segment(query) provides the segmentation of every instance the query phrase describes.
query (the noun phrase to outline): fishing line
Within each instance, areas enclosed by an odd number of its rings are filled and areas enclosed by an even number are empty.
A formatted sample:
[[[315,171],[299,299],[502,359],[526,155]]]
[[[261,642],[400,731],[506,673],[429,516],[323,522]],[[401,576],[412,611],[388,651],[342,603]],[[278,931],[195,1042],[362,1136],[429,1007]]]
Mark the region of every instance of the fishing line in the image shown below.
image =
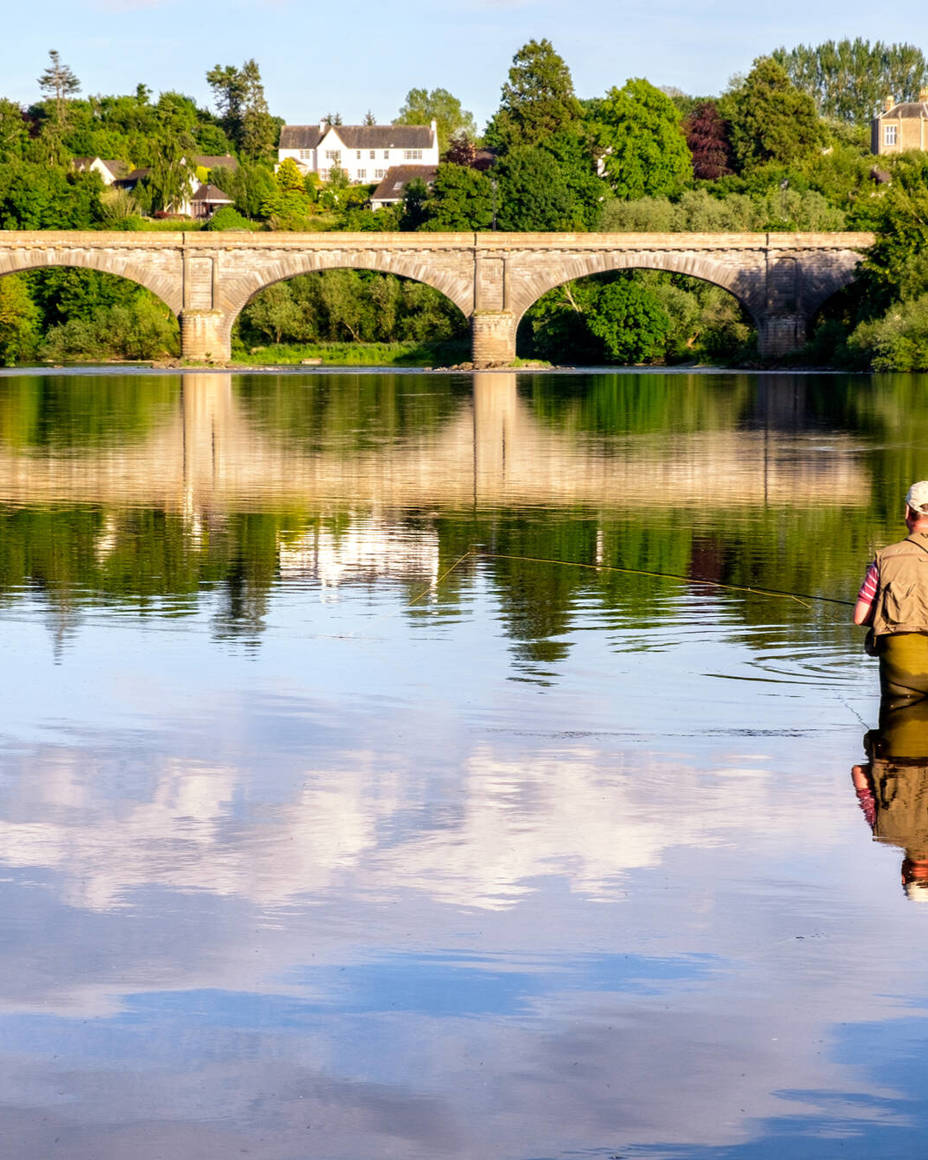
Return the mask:
[[[435,589],[462,563],[476,553],[473,547],[466,552],[452,563],[445,571],[440,574],[434,582],[426,588],[417,596],[412,599],[405,607],[412,607],[427,596]]]
[[[854,601],[814,594],[798,593],[775,589],[734,585],[700,577],[678,575],[664,572],[600,564],[594,564],[550,558],[540,558],[510,554],[486,552],[478,549],[475,554],[488,559],[506,559],[527,562],[550,564],[601,571],[606,571],[674,580],[689,584],[703,584],[727,590],[738,591],[793,600],[805,607],[810,607],[805,601],[817,601],[853,607]]]

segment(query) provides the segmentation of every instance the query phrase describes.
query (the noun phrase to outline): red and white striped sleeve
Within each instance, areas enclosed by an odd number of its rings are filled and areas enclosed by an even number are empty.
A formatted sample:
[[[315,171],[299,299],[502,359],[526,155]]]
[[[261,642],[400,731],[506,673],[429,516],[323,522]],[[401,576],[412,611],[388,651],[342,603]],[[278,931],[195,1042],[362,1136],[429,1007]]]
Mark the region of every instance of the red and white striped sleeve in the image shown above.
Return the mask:
[[[879,581],[879,570],[875,561],[869,565],[863,582],[858,593],[857,602],[864,602],[868,607],[872,605],[877,593]]]

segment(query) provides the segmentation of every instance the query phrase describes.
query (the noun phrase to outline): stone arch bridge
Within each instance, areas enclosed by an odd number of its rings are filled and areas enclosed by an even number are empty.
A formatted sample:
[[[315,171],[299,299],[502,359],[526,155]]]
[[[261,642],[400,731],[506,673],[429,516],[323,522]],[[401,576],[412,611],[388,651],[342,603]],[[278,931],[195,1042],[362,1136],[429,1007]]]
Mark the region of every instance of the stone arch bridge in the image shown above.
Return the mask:
[[[775,358],[797,350],[806,339],[809,324],[824,302],[854,279],[856,267],[873,238],[861,233],[651,234],[372,233],[120,232],[0,231],[0,275],[49,266],[83,267],[125,277],[143,285],[164,301],[180,320],[182,356],[195,360],[226,361],[231,355],[231,326],[242,308],[267,285],[299,274],[341,267],[376,270],[422,281],[446,295],[471,320],[474,365],[480,367],[510,363],[515,356],[516,330],[523,314],[543,293],[567,281],[592,274],[624,269],[650,269],[690,275],[723,287],[738,299],[757,324],[761,356]]]

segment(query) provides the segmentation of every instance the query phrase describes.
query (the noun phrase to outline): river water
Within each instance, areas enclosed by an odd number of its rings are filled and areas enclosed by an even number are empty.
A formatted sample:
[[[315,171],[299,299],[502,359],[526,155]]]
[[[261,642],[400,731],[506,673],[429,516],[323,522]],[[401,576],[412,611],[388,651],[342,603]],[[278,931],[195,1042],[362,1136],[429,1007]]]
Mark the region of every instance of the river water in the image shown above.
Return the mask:
[[[905,487],[928,474],[928,376],[677,374],[5,374],[0,379],[0,1129],[6,1160],[222,1160],[242,1154],[260,1160],[869,1157],[919,1156],[928,1124],[923,1058],[928,1043],[927,894],[901,878],[922,837],[862,811],[851,777],[878,716],[877,678],[848,608],[873,548],[900,537]],[[928,758],[910,767],[916,799],[928,783]]]

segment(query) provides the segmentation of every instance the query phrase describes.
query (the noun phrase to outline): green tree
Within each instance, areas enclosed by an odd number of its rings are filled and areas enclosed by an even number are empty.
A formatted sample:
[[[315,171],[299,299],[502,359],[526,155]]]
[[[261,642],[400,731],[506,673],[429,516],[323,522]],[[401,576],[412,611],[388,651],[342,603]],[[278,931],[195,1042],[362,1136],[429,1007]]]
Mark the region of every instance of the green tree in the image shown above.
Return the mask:
[[[193,143],[183,139],[167,137],[159,145],[143,187],[149,209],[154,212],[179,213],[193,192],[196,176],[195,166],[190,162],[190,147]]]
[[[262,206],[276,193],[275,175],[264,164],[244,162],[236,170],[227,170],[223,175],[222,189],[234,200],[236,210],[248,218],[255,219],[263,216]]]
[[[39,338],[40,311],[30,295],[27,284],[18,275],[8,275],[0,279],[0,365],[11,365],[32,354],[36,348]]]
[[[502,88],[501,104],[486,131],[485,138],[489,147],[504,152],[518,146],[530,146],[540,144],[553,134],[573,127],[582,119],[582,108],[575,94],[569,68],[547,39],[529,41],[515,55],[506,82]]]
[[[871,43],[858,37],[854,40],[828,41],[816,46],[801,44],[789,51],[781,47],[773,53],[774,59],[783,66],[793,84],[813,98],[820,115],[856,124],[866,124],[879,110],[885,98],[890,96],[900,101],[915,101],[928,76],[928,65],[921,50],[910,44]]]
[[[749,170],[773,162],[787,165],[801,161],[821,147],[822,130],[812,97],[796,88],[782,66],[770,57],[762,57],[757,60],[748,76],[729,90],[719,101],[719,113],[729,123],[732,147],[740,170]]]
[[[570,229],[585,231],[599,228],[603,205],[611,191],[608,183],[599,176],[589,135],[580,126],[569,129],[564,129],[552,135],[543,146],[554,158],[571,199]]]
[[[613,87],[597,105],[597,136],[606,176],[617,196],[628,199],[641,197],[678,194],[692,179],[692,158],[681,126],[682,118],[672,100],[644,79],[629,79],[621,90]]]
[[[272,157],[279,134],[279,125],[269,112],[259,68],[255,60],[250,58],[243,66],[242,71],[245,79],[246,89],[245,108],[242,119],[242,129],[240,146],[243,156],[253,160]]]
[[[421,228],[431,231],[478,231],[490,229],[493,221],[493,190],[491,182],[487,175],[476,170],[448,163],[442,163],[438,168],[425,209],[425,221]]]
[[[285,337],[299,340],[303,326],[304,315],[295,299],[287,282],[278,282],[265,289],[249,307],[249,321],[252,327],[264,334],[274,343],[280,344]]]
[[[38,79],[39,88],[54,101],[56,123],[60,126],[64,123],[68,99],[80,91],[80,81],[70,67],[62,63],[57,50],[49,50],[50,63]]]
[[[671,328],[671,319],[658,297],[648,289],[631,280],[622,279],[603,286],[596,298],[587,320],[590,331],[600,339],[611,357],[621,363],[641,363],[660,356],[664,351]]]
[[[231,65],[221,66],[217,64],[206,73],[206,80],[211,89],[225,132],[236,145],[240,144],[248,89],[248,83],[243,71]]]
[[[443,154],[447,148],[451,137],[461,132],[476,137],[477,129],[472,113],[463,109],[460,101],[444,88],[437,88],[429,92],[423,88],[414,88],[407,93],[405,101],[393,123],[399,125],[429,125],[433,119],[436,121],[439,151]]]
[[[270,156],[275,146],[278,130],[276,121],[269,113],[259,67],[256,61],[252,58],[245,61],[241,67],[216,65],[206,73],[206,77],[219,110],[223,128],[230,139],[245,157],[253,160]]]
[[[873,225],[877,237],[862,265],[865,293],[864,298],[872,314],[883,311],[896,301],[917,298],[928,291],[928,153],[906,153],[894,159],[891,184],[881,200]]]
[[[400,229],[407,232],[418,230],[425,222],[427,218],[427,206],[429,198],[428,185],[420,178],[416,178],[408,183],[404,191],[402,216],[400,220]]]
[[[260,228],[239,213],[232,206],[223,206],[214,213],[204,228],[208,231],[241,230],[252,230]]]
[[[346,170],[335,164],[329,171],[329,177],[319,191],[319,202],[322,207],[329,210],[337,210],[344,207],[349,200],[352,188]]]
[[[511,231],[556,231],[569,228],[573,213],[573,199],[564,177],[554,157],[545,149],[535,146],[519,146],[512,149],[500,160],[494,173],[498,181],[499,206],[496,218],[500,229]]]
[[[303,175],[293,157],[287,157],[281,163],[276,172],[275,177],[278,188],[283,192],[297,191],[306,192]]]
[[[863,356],[874,370],[899,372],[928,371],[928,293],[907,301],[894,303],[882,317],[861,323],[849,337],[848,344],[851,350]]]
[[[15,102],[0,98],[0,162],[15,160],[22,160],[24,147],[28,134],[26,124],[21,107]]]
[[[63,170],[29,162],[10,162],[0,165],[0,228],[33,230],[44,229],[89,229],[102,219],[103,213],[100,200],[103,187],[97,174],[66,174]]]

